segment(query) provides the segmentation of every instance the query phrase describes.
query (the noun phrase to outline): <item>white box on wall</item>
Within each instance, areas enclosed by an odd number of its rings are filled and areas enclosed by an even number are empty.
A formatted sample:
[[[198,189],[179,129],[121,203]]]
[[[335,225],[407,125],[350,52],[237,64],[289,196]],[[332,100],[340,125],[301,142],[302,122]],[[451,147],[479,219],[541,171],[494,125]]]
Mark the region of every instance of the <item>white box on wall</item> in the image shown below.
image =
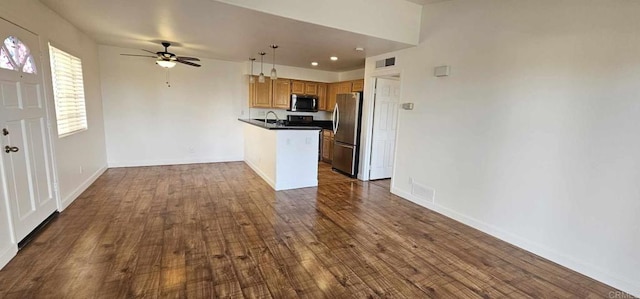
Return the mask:
[[[434,76],[437,77],[445,77],[450,75],[450,66],[444,65],[446,66],[439,66],[434,68]]]

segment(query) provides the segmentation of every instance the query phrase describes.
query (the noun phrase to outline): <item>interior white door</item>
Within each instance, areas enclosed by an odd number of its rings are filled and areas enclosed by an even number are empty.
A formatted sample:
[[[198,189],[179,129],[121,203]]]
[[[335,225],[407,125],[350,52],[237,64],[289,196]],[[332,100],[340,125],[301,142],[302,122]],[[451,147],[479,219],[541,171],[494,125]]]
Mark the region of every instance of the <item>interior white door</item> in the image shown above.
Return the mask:
[[[46,104],[43,97],[43,86],[42,67],[40,62],[39,39],[36,35],[4,20],[0,19],[0,38],[2,42],[0,50],[0,149],[4,197],[8,202],[13,230],[14,240],[20,241],[57,209],[54,193],[46,108]]]
[[[370,175],[370,180],[391,178],[392,174],[395,149],[395,143],[397,127],[397,120],[400,92],[400,80],[377,78],[374,105],[374,111]]]

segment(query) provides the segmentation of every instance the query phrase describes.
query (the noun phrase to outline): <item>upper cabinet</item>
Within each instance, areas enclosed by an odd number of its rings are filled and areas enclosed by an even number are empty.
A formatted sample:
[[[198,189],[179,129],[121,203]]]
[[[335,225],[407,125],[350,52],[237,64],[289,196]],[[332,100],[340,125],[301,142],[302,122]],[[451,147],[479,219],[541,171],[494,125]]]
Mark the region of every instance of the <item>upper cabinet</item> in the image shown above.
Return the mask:
[[[323,110],[327,110],[327,92],[328,84],[324,83],[318,83],[317,86],[317,94],[319,103],[318,105],[318,109],[322,111]]]
[[[258,76],[253,76],[255,80],[253,83],[249,82],[249,106],[252,108],[270,108],[289,109],[290,90],[290,80],[281,78],[276,80],[271,80],[270,77],[265,77],[265,83],[258,83]]]
[[[310,95],[317,95],[318,93],[318,83],[314,82],[305,82],[305,94]]]
[[[281,78],[272,81],[269,77],[265,77],[265,83],[258,83],[258,76],[254,76],[255,83],[249,83],[249,99],[250,107],[255,108],[266,108],[289,109],[290,100],[291,94],[297,94],[314,95],[318,96],[318,109],[321,111],[333,111],[336,103],[337,95],[345,93],[360,92],[364,91],[364,79],[359,80],[331,83],[327,83],[285,79]]]
[[[352,82],[348,81],[349,82],[343,82],[339,83],[338,88],[338,94],[349,93],[353,92],[352,91]]]
[[[273,81],[273,95],[272,108],[289,109],[291,90],[291,81],[287,79],[278,79]]]
[[[340,83],[331,83],[329,84],[328,85],[327,98],[326,107],[325,111],[333,111],[336,103],[338,91],[339,91],[339,87]]]
[[[263,108],[272,108],[272,94],[273,90],[270,77],[265,77],[265,83],[258,83],[258,76],[254,76],[254,83],[249,83],[249,93],[250,107]]]
[[[291,87],[291,93],[294,94],[304,94],[305,90],[305,82],[303,81],[292,80]]]
[[[364,79],[360,79],[362,80],[355,80],[351,82],[352,84],[352,92],[362,92],[364,89]]]
[[[297,80],[293,80],[291,84],[291,93],[296,94],[314,95],[318,95],[318,82],[301,81]]]

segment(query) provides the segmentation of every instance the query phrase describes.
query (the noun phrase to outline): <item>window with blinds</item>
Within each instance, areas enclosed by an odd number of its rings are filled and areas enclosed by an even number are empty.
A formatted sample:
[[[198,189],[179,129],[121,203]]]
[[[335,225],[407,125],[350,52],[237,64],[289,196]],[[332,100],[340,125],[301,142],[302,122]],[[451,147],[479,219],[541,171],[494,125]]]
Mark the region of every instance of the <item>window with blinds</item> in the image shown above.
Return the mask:
[[[54,47],[49,44],[54,95],[57,120],[58,136],[63,137],[68,136],[83,130],[87,130],[87,121],[85,103],[83,78],[81,60],[78,58]]]

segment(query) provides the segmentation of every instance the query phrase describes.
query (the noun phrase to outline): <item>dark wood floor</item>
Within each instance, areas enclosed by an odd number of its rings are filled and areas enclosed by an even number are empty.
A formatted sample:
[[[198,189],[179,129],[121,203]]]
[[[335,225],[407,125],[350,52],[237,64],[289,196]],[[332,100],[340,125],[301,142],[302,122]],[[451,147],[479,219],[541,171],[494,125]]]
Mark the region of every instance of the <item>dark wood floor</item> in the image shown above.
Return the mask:
[[[477,298],[522,297],[545,298],[555,297],[596,298],[606,297],[612,288],[555,264],[390,194],[387,181],[366,183],[332,173],[327,165],[320,164],[320,187],[275,192],[242,162],[213,164],[110,169],[24,249],[0,273],[0,298],[126,298],[141,297],[210,298],[214,297],[251,298]]]

